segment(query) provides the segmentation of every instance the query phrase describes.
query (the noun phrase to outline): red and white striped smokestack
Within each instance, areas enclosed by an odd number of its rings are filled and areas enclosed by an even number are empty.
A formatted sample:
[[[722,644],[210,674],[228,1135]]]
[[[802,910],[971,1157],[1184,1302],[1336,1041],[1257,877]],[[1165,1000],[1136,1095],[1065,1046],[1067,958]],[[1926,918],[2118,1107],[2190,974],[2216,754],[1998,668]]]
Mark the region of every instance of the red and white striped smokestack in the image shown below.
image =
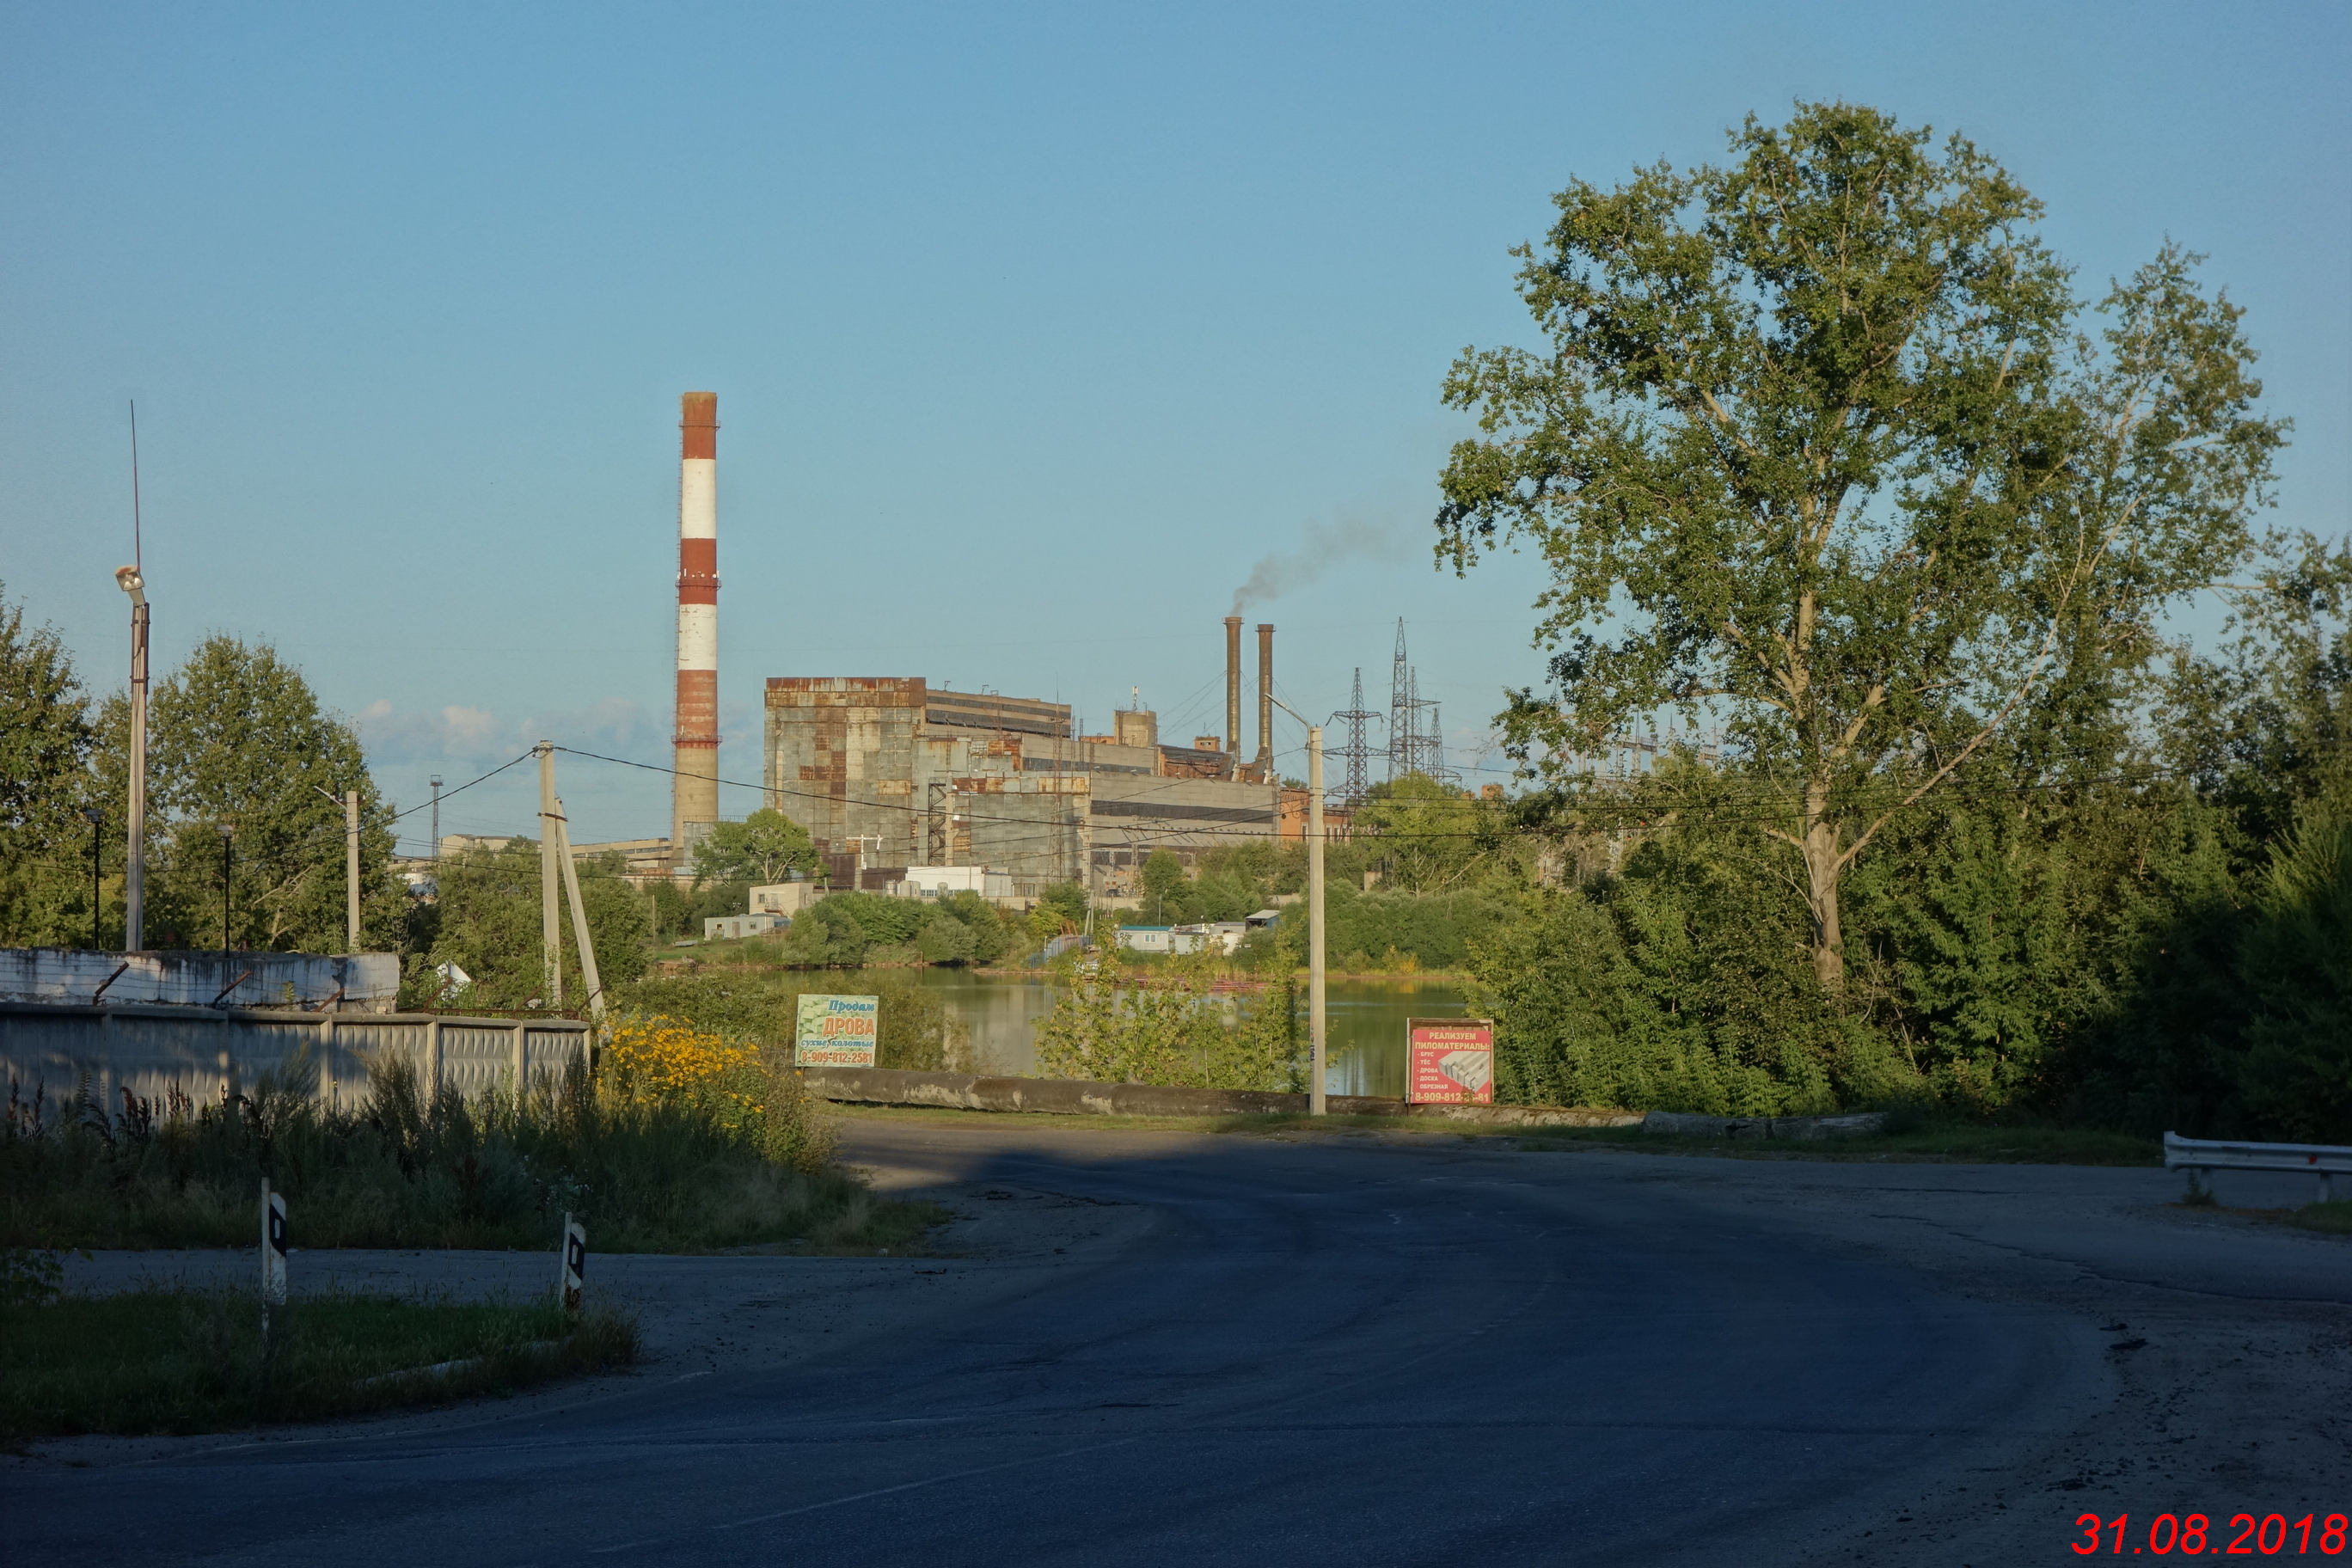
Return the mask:
[[[716,565],[716,394],[691,391],[681,396],[681,459],[678,522],[679,545],[674,795],[671,853],[675,869],[689,866],[694,845],[718,821],[717,599],[719,584]]]

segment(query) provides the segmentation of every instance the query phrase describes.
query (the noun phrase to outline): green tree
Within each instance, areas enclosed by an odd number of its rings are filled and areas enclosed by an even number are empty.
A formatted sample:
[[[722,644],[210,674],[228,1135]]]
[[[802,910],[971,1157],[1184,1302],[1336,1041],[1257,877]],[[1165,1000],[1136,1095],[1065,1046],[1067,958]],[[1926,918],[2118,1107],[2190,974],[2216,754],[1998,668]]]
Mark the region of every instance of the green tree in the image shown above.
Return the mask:
[[[1727,167],[1648,168],[1612,191],[1580,181],[1560,193],[1546,252],[1521,247],[1520,295],[1549,342],[1547,352],[1465,350],[1444,385],[1447,404],[1477,414],[1485,436],[1457,444],[1444,474],[1440,553],[1465,571],[1483,550],[1517,535],[1533,542],[1552,570],[1538,630],[1557,694],[1517,693],[1503,721],[1517,753],[1552,767],[1662,706],[1729,714],[1733,744],[1754,761],[1761,831],[1799,858],[1818,983],[1843,987],[1840,880],[1893,816],[1952,776],[2055,671],[2108,690],[2151,658],[2166,609],[2243,566],[2258,549],[2250,524],[2285,427],[2252,413],[2258,391],[2236,307],[2197,288],[2190,258],[2172,247],[2106,297],[2098,340],[2077,336],[2068,273],[2034,235],[2040,203],[1962,137],[1943,146],[1866,107],[1806,103],[1784,128],[1746,121]]]
[[[719,822],[694,850],[697,881],[740,881],[751,884],[772,884],[782,880],[790,870],[814,871],[820,860],[807,829],[778,810],[761,807],[740,822]]]
[[[1156,848],[1149,855],[1141,870],[1139,880],[1142,890],[1144,923],[1167,923],[1171,918],[1170,902],[1187,879],[1181,860],[1172,851]]]
[[[863,963],[871,942],[866,929],[849,910],[846,897],[837,895],[814,901],[793,919],[781,947],[782,961],[792,966],[814,968],[835,967],[855,968]]]
[[[465,993],[448,999],[450,1005],[512,1008],[545,998],[540,847],[520,837],[494,848],[476,848],[444,859],[436,869],[438,929],[429,956],[430,964],[456,963],[473,982]],[[579,864],[580,890],[603,984],[609,992],[635,983],[644,973],[652,923],[648,902],[608,858]],[[567,898],[559,903],[559,926],[565,1004],[575,1012],[588,1002]]]
[[[21,607],[9,603],[0,588],[0,945],[82,945],[90,940],[89,824],[79,814],[94,798],[87,766],[94,741],[86,696],[58,637],[47,626],[26,627]],[[121,844],[120,815],[112,818],[115,842]]]
[[[1365,848],[1383,859],[1388,879],[1410,891],[1437,891],[1456,884],[1493,854],[1499,841],[1499,811],[1469,793],[1415,773],[1373,785],[1353,817],[1352,830],[1363,839]]]
[[[153,688],[150,708],[151,823],[148,931],[150,944],[214,947],[220,937],[223,904],[221,825],[232,827],[231,941],[248,949],[332,952],[345,950],[345,831],[341,793],[354,787],[360,793],[362,946],[378,952],[398,949],[408,926],[406,888],[389,871],[394,841],[391,812],[375,790],[357,733],[350,724],[324,710],[301,674],[268,646],[216,635],[201,642],[181,668]],[[117,813],[127,791],[128,701],[119,695],[107,700],[101,715],[100,773],[109,807]]]

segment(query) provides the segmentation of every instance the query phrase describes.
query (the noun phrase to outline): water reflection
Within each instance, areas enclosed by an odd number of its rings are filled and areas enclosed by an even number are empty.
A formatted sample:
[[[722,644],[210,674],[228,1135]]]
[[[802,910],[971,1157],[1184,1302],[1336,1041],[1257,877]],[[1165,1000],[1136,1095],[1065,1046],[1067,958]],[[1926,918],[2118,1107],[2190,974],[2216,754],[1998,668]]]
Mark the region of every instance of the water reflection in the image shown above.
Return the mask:
[[[1409,1018],[1460,1016],[1467,1010],[1460,987],[1449,982],[1409,977],[1332,979],[1326,984],[1329,1057],[1327,1092],[1398,1097],[1403,1093],[1406,1023]],[[980,975],[954,969],[927,969],[914,973],[915,982],[934,995],[966,1026],[979,1072],[1019,1076],[1034,1073],[1034,1026],[1054,1006],[1055,988],[1044,979]]]

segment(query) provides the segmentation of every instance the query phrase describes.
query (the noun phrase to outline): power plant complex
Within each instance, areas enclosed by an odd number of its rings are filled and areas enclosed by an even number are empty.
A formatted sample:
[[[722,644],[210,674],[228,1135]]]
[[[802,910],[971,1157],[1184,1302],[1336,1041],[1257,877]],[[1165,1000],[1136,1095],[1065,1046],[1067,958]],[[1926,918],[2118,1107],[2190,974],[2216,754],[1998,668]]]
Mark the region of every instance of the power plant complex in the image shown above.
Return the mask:
[[[984,868],[1002,895],[1033,900],[1051,885],[1083,880],[1106,895],[1128,891],[1135,868],[1156,849],[1171,849],[1186,861],[1217,845],[1304,836],[1306,791],[1283,787],[1274,757],[1273,625],[1256,626],[1256,735],[1249,754],[1242,748],[1244,618],[1224,617],[1225,733],[1163,742],[1155,713],[1139,705],[1116,711],[1108,732],[1080,735],[1066,703],[939,688],[916,676],[794,674],[765,679],[761,801],[804,826],[828,862],[832,886],[878,890],[908,884],[909,868]],[[717,395],[696,391],[681,397],[673,812],[666,860],[673,875],[690,872],[695,848],[718,821]],[[1345,811],[1326,814],[1334,831],[1345,831]]]

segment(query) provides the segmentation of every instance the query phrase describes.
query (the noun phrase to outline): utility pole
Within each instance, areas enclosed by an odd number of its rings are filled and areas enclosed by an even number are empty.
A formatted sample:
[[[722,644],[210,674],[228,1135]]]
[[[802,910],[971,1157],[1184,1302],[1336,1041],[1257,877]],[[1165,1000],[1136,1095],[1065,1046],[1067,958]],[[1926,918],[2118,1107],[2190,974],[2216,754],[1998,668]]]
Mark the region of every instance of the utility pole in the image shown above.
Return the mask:
[[[543,1005],[551,1011],[560,1009],[562,1004],[560,940],[558,841],[557,826],[559,813],[554,793],[551,742],[542,740],[534,747],[538,756],[541,801],[540,818],[540,848],[542,901]]]
[[[1308,805],[1309,1011],[1310,1053],[1309,1114],[1316,1116],[1327,1115],[1327,946],[1325,909],[1323,783],[1323,731],[1278,699],[1270,700],[1306,727],[1308,751]]]
[[[346,901],[347,952],[355,953],[361,952],[361,828],[359,791],[349,788],[344,795],[347,849],[346,855],[347,895]]]
[[[143,577],[139,565],[121,567],[114,573],[119,584],[132,599],[129,791],[128,795],[125,951],[143,951],[143,920],[144,826],[146,811],[148,664],[150,609],[143,593]],[[134,499],[136,494],[135,430],[134,426]]]
[[[432,838],[431,858],[437,864],[441,855],[441,836],[439,831],[438,810],[439,796],[444,782],[442,776],[436,774],[430,777],[428,782],[432,792],[431,814],[430,817]]]
[[[1310,943],[1309,1002],[1311,1056],[1309,1092],[1311,1116],[1327,1115],[1327,1051],[1324,778],[1323,730],[1311,724],[1307,730],[1308,751],[1308,849]]]
[[[605,1008],[594,952],[568,834],[568,816],[559,797],[556,803],[554,824],[566,895],[574,928],[575,942],[580,955],[588,1009],[596,1023],[603,1024]]]

